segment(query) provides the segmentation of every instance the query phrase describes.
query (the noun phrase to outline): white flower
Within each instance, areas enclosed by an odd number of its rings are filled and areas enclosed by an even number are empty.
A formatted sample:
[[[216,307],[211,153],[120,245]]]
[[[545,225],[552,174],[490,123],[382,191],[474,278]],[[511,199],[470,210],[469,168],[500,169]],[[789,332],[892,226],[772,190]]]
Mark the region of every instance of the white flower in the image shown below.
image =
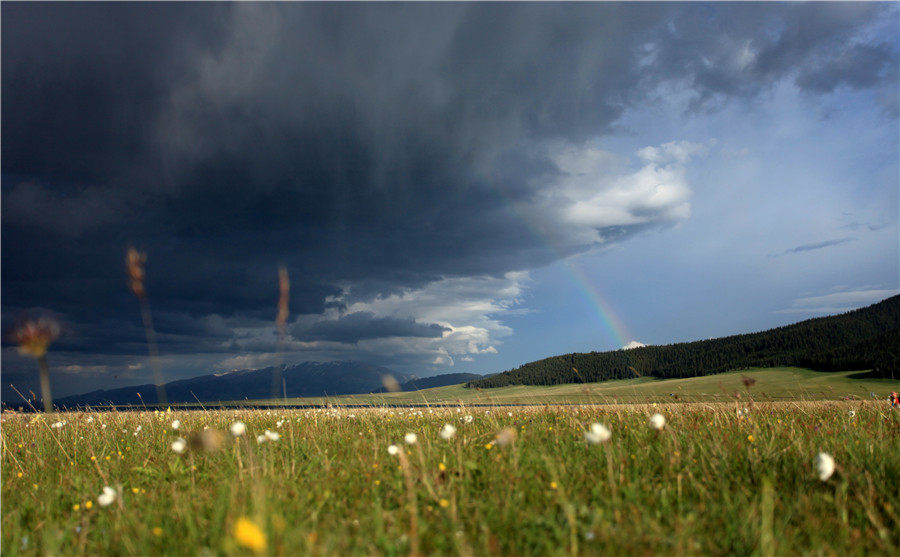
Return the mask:
[[[232,434],[236,437],[242,436],[246,432],[246,427],[244,423],[240,421],[236,421],[231,425],[230,430]]]
[[[107,427],[107,425],[105,424],[101,424],[101,429],[106,429]]]
[[[666,424],[666,420],[664,416],[658,413],[656,413],[650,417],[650,425],[653,429],[658,430],[662,430]]]
[[[387,449],[388,453],[393,456],[396,456],[400,451],[399,446],[391,444]]]
[[[177,430],[180,428],[180,421],[176,419],[171,424],[172,429]]]
[[[450,424],[445,424],[440,432],[440,437],[445,440],[449,440],[453,438],[457,431],[456,427]]]
[[[283,423],[283,420],[280,420],[276,422],[276,426],[277,428],[281,428]]]
[[[171,445],[171,449],[178,454],[182,454],[186,450],[187,444],[184,439],[179,437]]]
[[[256,439],[258,444],[261,444],[267,441],[267,439],[265,435],[258,435]]]
[[[415,433],[409,432],[411,433],[408,433],[404,436],[404,440],[406,443],[411,445],[416,443],[417,441],[417,436]]]
[[[586,441],[592,444],[598,444],[606,441],[611,438],[611,432],[605,425],[597,423],[592,423],[588,432],[584,434]]]
[[[465,423],[470,423],[472,422],[474,418],[470,415],[466,415],[463,419]]]
[[[106,507],[113,503],[116,499],[117,493],[114,489],[108,486],[104,486],[101,494],[97,497],[98,504],[102,507]]]
[[[820,481],[827,481],[833,474],[835,470],[835,462],[832,456],[827,453],[819,453],[816,458],[815,463],[818,473]]]
[[[278,441],[280,438],[280,434],[276,432],[273,432],[267,429],[264,433],[265,437],[270,441]]]
[[[856,413],[855,410],[850,410],[848,413],[850,418],[851,418],[855,417]]]
[[[64,424],[63,423],[58,421],[59,422],[52,423],[50,427],[53,428],[58,429],[62,428]]]
[[[87,423],[92,423],[94,420],[95,419],[91,416],[88,416],[86,420]]]

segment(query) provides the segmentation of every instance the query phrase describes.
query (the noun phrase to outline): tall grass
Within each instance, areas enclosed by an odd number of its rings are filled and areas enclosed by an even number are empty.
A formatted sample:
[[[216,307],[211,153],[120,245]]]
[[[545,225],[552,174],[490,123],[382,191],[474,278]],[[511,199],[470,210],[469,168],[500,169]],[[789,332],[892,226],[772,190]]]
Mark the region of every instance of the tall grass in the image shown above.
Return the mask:
[[[558,554],[633,553],[700,554],[865,553],[895,549],[900,529],[900,412],[869,402],[799,402],[740,404],[582,406],[575,407],[259,410],[2,415],[2,554],[234,554],[251,552],[235,536],[235,526],[242,517],[262,529],[266,554]],[[236,419],[246,423],[247,433],[208,453],[198,444],[180,456],[169,448],[173,440],[209,428],[226,432]],[[819,481],[813,463],[819,451],[833,454],[838,470],[827,482]],[[594,421],[612,429],[612,439],[599,445],[586,444],[583,434]],[[101,509],[96,500],[105,485],[120,493],[115,504]],[[657,411],[667,416],[668,424],[660,433],[649,428],[648,417]],[[448,441],[438,435],[445,422],[457,426],[457,435]],[[280,440],[257,443],[256,436],[267,430],[280,433]],[[516,433],[501,447],[496,434],[511,427]],[[407,432],[417,433],[417,442],[409,446],[403,439]],[[391,443],[401,448],[399,456],[387,453]],[[175,418],[182,422],[177,432],[170,427]]]

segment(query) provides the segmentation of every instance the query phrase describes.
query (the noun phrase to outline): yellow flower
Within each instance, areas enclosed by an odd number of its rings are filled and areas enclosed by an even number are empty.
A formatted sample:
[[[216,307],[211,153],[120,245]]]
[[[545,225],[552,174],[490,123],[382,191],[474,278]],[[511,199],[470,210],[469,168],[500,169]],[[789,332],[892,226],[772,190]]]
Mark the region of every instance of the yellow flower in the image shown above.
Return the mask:
[[[446,465],[443,463],[439,463],[438,467],[440,471],[445,471],[446,469]]]
[[[443,499],[443,498],[439,500],[439,503],[440,507],[445,508],[449,506],[449,502],[445,499]]]
[[[157,526],[152,528],[152,532],[155,536],[159,537],[163,535],[163,530],[161,527]]]
[[[250,549],[258,553],[262,553],[267,548],[267,540],[265,535],[261,529],[254,523],[246,518],[242,517],[235,523],[234,534],[235,538],[239,545]]]
[[[382,483],[381,482],[380,480],[375,480],[375,482],[374,482],[376,486],[378,486]]]
[[[22,472],[18,472],[17,475],[18,479],[19,478],[23,477],[23,473]]]
[[[93,502],[89,500],[87,501],[86,501],[84,505],[85,509],[91,509],[93,505]]]
[[[754,437],[751,433],[751,435],[748,435],[747,440],[752,443],[754,441]]]
[[[74,512],[75,511],[79,511],[80,509],[80,505],[78,504],[74,504],[72,508]]]
[[[96,457],[92,455],[90,458],[91,461],[96,461]]]
[[[140,490],[136,487],[134,487],[133,486],[132,491],[134,494],[138,494]]]
[[[111,457],[108,454],[106,457],[105,455],[105,460],[110,460]]]
[[[558,486],[557,482],[554,481],[550,483],[550,488],[554,490],[556,490]]]

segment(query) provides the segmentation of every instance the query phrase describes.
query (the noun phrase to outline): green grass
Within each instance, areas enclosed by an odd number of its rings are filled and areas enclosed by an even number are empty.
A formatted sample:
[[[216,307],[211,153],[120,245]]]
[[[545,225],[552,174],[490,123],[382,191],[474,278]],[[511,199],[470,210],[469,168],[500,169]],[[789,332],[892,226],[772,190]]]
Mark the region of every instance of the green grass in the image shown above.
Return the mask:
[[[550,386],[514,386],[491,389],[470,389],[457,385],[408,392],[301,398],[272,401],[252,401],[253,404],[302,404],[319,405],[331,403],[336,405],[355,404],[393,405],[416,404],[528,404],[666,402],[676,401],[707,402],[731,400],[735,393],[758,400],[840,400],[846,398],[870,399],[873,391],[879,399],[885,399],[891,390],[900,390],[900,380],[861,378],[853,377],[866,374],[859,371],[835,372],[818,372],[806,369],[789,367],[745,370],[694,378],[661,380],[650,378],[605,381],[600,383],[569,384]],[[743,384],[743,378],[755,379],[755,384],[748,389]]]
[[[77,413],[42,416],[5,413],[2,419],[2,555],[246,554],[233,533],[236,522],[245,516],[266,533],[266,555],[462,554],[838,554],[891,553],[900,541],[900,413],[882,401],[752,402],[746,397],[726,403],[494,408],[335,409]],[[169,449],[173,439],[209,428],[226,432],[235,418],[247,423],[247,435],[235,440],[228,432],[218,450],[191,449],[181,456]],[[813,462],[820,450],[833,454],[838,470],[828,481],[819,481]],[[593,421],[609,425],[613,438],[601,445],[587,445],[583,433]],[[101,508],[96,499],[105,485],[120,493],[113,505]],[[652,412],[663,412],[669,423],[661,433],[647,427]],[[281,433],[281,440],[259,444],[254,437],[267,429]],[[494,442],[498,431],[516,431],[515,441],[503,447]],[[447,441],[438,435],[444,423],[456,424],[458,435]],[[402,443],[407,431],[419,435],[416,445]],[[616,388],[649,388],[653,384],[639,381]],[[398,456],[387,454],[392,442],[404,449]],[[169,425],[176,418],[182,422],[177,432]],[[67,420],[60,429],[48,426],[58,420]]]

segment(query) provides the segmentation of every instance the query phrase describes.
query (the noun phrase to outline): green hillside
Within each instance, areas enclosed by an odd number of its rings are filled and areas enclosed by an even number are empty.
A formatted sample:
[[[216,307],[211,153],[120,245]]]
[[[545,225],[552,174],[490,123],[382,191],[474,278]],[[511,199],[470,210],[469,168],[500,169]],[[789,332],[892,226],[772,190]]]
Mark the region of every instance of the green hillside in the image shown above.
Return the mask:
[[[544,386],[519,385],[490,389],[465,388],[462,384],[410,392],[351,395],[335,397],[296,398],[283,401],[255,400],[252,404],[303,404],[318,405],[330,403],[336,405],[357,404],[394,405],[419,404],[520,404],[683,402],[706,402],[735,400],[734,393],[740,393],[742,400],[752,399],[759,401],[782,400],[839,400],[844,398],[871,399],[871,393],[875,393],[877,398],[885,399],[891,390],[900,390],[900,381],[866,377],[869,373],[856,371],[840,372],[820,372],[798,368],[769,368],[747,370],[693,378],[667,379],[640,378],[608,381],[597,383]],[[748,378],[755,382],[748,389],[743,382]]]
[[[871,306],[839,315],[812,319],[787,326],[761,332],[693,342],[604,352],[578,353],[556,356],[525,364],[515,369],[467,383],[469,387],[492,388],[513,385],[548,385],[597,382],[614,379],[655,378],[671,379],[704,376],[753,367],[800,367],[824,371],[839,371],[869,368],[875,376],[900,378],[900,296],[895,296]]]

